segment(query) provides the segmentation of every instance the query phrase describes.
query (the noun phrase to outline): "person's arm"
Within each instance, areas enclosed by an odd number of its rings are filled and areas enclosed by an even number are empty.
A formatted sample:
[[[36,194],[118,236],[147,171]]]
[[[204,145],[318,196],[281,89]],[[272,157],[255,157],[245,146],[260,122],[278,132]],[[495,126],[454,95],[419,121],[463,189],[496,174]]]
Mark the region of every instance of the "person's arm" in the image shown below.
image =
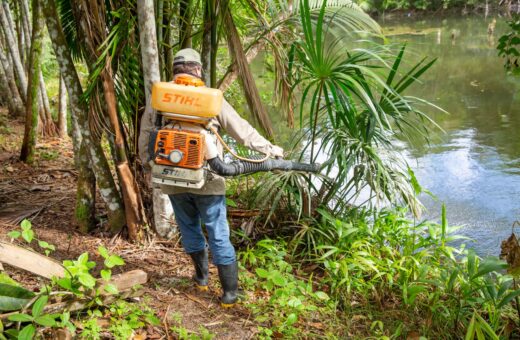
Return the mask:
[[[237,141],[248,148],[263,153],[268,153],[274,157],[283,157],[283,149],[280,147],[272,144],[262,136],[244,119],[240,116],[228,102],[224,98],[222,106],[222,110],[218,117],[219,122],[229,135]]]

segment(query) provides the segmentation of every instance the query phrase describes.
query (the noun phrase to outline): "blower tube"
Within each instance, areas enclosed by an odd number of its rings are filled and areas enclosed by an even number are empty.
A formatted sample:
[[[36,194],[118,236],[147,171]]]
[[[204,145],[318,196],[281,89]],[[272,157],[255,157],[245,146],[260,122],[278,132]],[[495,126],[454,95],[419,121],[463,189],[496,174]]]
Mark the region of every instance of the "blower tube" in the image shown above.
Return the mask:
[[[238,160],[230,163],[226,163],[218,157],[215,157],[207,161],[213,171],[222,176],[235,176],[245,174],[250,174],[258,172],[262,172],[276,170],[288,171],[293,170],[297,171],[317,173],[320,169],[321,165],[317,163],[313,164],[299,163],[282,159],[274,159],[270,158],[260,163],[256,163]]]

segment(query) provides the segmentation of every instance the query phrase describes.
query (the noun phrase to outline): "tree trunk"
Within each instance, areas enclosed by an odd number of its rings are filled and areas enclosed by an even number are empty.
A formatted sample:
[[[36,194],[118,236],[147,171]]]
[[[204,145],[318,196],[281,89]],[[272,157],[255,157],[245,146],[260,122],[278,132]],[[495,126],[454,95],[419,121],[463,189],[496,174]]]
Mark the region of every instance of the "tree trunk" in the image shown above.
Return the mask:
[[[29,55],[30,46],[31,44],[30,39],[32,32],[31,33],[30,14],[28,0],[20,0],[20,11],[22,19],[22,24],[25,41],[25,51],[26,55]]]
[[[205,2],[204,9],[203,23],[204,27],[203,31],[202,40],[201,58],[203,67],[203,78],[207,87],[211,87],[211,57],[212,53],[211,34],[213,22],[212,18],[214,17],[212,10],[211,1],[209,0]]]
[[[59,22],[54,0],[42,0],[43,7],[49,33],[60,68],[61,73],[68,89],[69,100],[73,109],[72,114],[76,116],[82,135],[82,141],[87,147],[90,160],[90,164],[94,172],[100,191],[102,197],[107,207],[110,229],[114,232],[120,231],[125,224],[125,219],[122,201],[112,176],[105,156],[99,144],[93,141],[90,131],[87,117],[85,104],[81,99],[83,92],[80,81],[72,60],[61,26]]]
[[[60,138],[64,138],[67,134],[67,96],[66,92],[65,83],[62,77],[60,75],[59,86],[59,92],[58,115],[58,130]]]
[[[192,0],[180,0],[179,11],[179,43],[181,49],[188,48],[192,48],[192,37],[191,39],[192,31]],[[212,1],[208,0],[206,1]]]
[[[10,33],[14,38],[16,42],[16,45],[12,45],[13,48],[17,48],[18,50],[17,51],[21,61],[22,65],[25,65],[24,58],[22,42],[22,32],[15,29],[16,27],[9,4],[7,1],[2,1],[2,4],[8,25],[9,28],[10,26],[11,33]],[[16,33],[18,32],[19,34]]]
[[[72,129],[72,136],[74,155],[74,159],[75,167],[78,171],[77,187],[75,213],[75,219],[81,232],[87,233],[96,226],[95,213],[96,183],[94,174],[90,166],[88,151],[86,144],[82,142],[81,129],[74,115],[71,115]]]
[[[228,38],[229,54],[233,61],[236,62],[242,86],[249,108],[262,129],[264,130],[268,138],[272,139],[274,135],[271,122],[266,110],[262,102],[255,82],[247,61],[238,32],[234,23],[229,8],[224,16],[224,24]]]
[[[140,194],[138,189],[132,172],[128,164],[123,135],[122,135],[117,112],[117,104],[115,94],[115,88],[110,64],[109,63],[101,73],[105,100],[107,105],[108,113],[115,139],[114,143],[116,156],[115,160],[117,169],[119,174],[120,185],[125,205],[125,215],[130,239],[137,241],[143,241],[143,229],[146,223],[146,220]]]
[[[23,101],[25,102],[27,98],[27,80],[25,74],[23,63],[22,63],[18,48],[18,44],[15,39],[14,33],[14,29],[9,23],[8,17],[6,11],[5,1],[3,1],[3,6],[0,6],[0,24],[3,29],[7,44],[7,49],[9,52],[14,65],[14,69],[17,77],[20,91]]]
[[[207,0],[210,5],[210,18],[211,24],[210,35],[211,43],[210,66],[210,86],[215,89],[217,82],[216,77],[217,73],[217,69],[216,64],[218,48],[217,19],[217,9],[221,3],[219,0]],[[228,3],[226,2],[226,8]]]
[[[20,159],[31,165],[34,160],[35,149],[38,119],[38,110],[39,80],[43,35],[43,23],[40,6],[38,0],[32,0],[33,14],[33,28],[31,40],[30,61],[29,76],[26,107],[26,116],[24,137]]]
[[[173,61],[174,57],[173,50],[173,46],[175,43],[175,39],[172,26],[173,19],[175,16],[175,4],[169,1],[165,4],[168,9],[167,13],[168,13],[165,24],[166,25],[165,38],[166,43],[163,47],[165,56],[165,81],[173,78],[172,71],[173,73]]]
[[[20,116],[25,113],[24,103],[20,95],[13,69],[7,57],[4,53],[4,47],[1,38],[0,40],[0,65],[3,69],[7,80],[7,84],[10,90],[14,104],[16,105],[16,115]]]
[[[153,11],[153,0],[137,0],[137,8],[139,29],[145,91],[146,105],[141,121],[138,146],[140,145],[139,154],[142,164],[146,167],[148,159],[147,150],[144,146],[148,145],[149,136],[151,131],[154,127],[154,111],[151,106],[151,89],[154,82],[160,81],[158,54],[157,43],[155,33],[155,25]],[[167,230],[171,230],[170,221],[173,211],[168,196],[163,194],[160,189],[153,189],[153,209],[155,228],[162,236],[166,236]],[[151,182],[146,184],[151,186]]]
[[[49,99],[47,94],[46,87],[42,72],[40,70],[39,75],[39,82],[41,98],[42,106],[42,112],[45,116],[45,124],[42,128],[44,135],[49,136],[55,136],[59,133],[57,127],[52,118],[52,114],[50,106]]]
[[[17,32],[16,36],[18,40],[19,53],[21,57],[22,62],[26,68],[26,73],[28,73],[29,63],[29,53],[27,53],[26,45],[25,43],[27,38],[24,31],[21,15],[19,13],[18,2],[13,2],[14,8],[13,10],[15,19],[14,21],[12,17],[9,17],[9,14],[13,12],[9,9],[8,13],[8,18],[13,28],[15,28],[15,32]],[[9,5],[7,2],[7,8],[9,8]]]
[[[163,35],[164,27],[163,23],[164,13],[164,0],[156,0],[157,6],[156,16],[157,18],[157,39],[159,51],[161,51],[164,42],[163,39]],[[163,53],[159,53],[159,66],[161,78],[164,79],[165,75],[165,56]]]
[[[9,112],[12,116],[14,116],[18,115],[17,109],[18,111],[18,109],[14,101],[13,96],[11,93],[11,90],[8,84],[9,84],[2,65],[0,65],[0,89],[3,100],[5,98],[6,102],[5,103],[7,104]]]

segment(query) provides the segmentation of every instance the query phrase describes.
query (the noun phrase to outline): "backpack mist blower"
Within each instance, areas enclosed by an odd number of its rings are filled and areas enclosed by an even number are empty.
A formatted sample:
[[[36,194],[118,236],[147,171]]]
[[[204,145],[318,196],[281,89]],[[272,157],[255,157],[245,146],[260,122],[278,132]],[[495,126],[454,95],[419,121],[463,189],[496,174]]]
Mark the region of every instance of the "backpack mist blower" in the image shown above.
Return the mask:
[[[174,83],[162,82],[154,83],[152,90],[152,107],[160,113],[156,118],[156,127],[150,136],[149,151],[152,161],[152,182],[156,185],[161,185],[201,189],[205,182],[205,164],[207,163],[212,171],[221,176],[233,176],[271,170],[294,170],[306,172],[318,172],[321,165],[298,163],[281,159],[272,159],[268,153],[262,157],[254,157],[250,159],[243,158],[235,154],[222,139],[214,125],[216,119],[222,108],[223,95],[220,90],[206,87],[200,79],[190,76],[178,75]],[[227,163],[218,157],[217,140],[238,160]]]

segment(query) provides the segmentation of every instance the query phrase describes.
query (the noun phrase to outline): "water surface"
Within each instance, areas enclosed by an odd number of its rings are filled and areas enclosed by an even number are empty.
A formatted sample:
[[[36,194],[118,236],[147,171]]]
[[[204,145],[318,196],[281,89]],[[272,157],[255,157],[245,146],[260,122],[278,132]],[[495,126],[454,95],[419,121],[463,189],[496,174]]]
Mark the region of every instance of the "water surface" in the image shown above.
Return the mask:
[[[498,39],[507,29],[504,19],[497,17],[496,34],[489,36],[487,30],[494,16],[482,17],[473,16],[445,18],[385,20],[381,22],[392,42],[406,42],[412,51],[412,59],[427,56],[438,58],[436,65],[422,77],[423,83],[412,90],[413,94],[431,101],[447,110],[449,115],[432,112],[434,118],[447,133],[439,133],[430,147],[418,144],[408,146],[409,159],[421,184],[438,197],[437,202],[426,196],[421,199],[427,208],[426,218],[439,219],[441,203],[446,203],[449,223],[453,225],[462,225],[461,233],[473,238],[477,242],[469,244],[481,254],[498,255],[501,241],[510,235],[513,222],[520,219],[520,78],[515,78],[507,75],[495,48]]]

